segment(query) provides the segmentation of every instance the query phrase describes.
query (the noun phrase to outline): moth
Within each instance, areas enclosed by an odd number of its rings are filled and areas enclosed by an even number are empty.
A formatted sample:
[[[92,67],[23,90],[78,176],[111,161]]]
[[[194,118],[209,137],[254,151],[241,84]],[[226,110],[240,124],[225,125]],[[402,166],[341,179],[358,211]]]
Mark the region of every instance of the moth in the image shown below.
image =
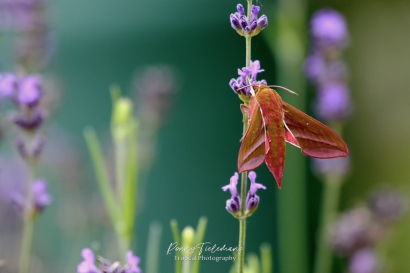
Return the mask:
[[[279,188],[281,188],[283,175],[286,151],[286,142],[300,148],[303,154],[310,157],[323,159],[348,156],[349,152],[346,144],[342,138],[334,131],[322,123],[283,101],[280,96],[274,89],[262,84],[253,85],[254,93],[249,103],[249,107],[241,105],[242,112],[249,115],[248,127],[243,137],[238,157],[238,170],[241,172],[253,170],[265,162],[268,168],[273,175]]]

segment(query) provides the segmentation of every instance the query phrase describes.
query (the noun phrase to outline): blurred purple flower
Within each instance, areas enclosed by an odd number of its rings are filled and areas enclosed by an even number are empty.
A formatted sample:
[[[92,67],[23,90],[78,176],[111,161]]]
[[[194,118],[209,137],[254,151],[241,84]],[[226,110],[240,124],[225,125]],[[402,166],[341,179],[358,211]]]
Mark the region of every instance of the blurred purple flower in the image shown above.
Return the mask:
[[[99,256],[98,260],[100,264],[100,268],[95,267],[95,259],[93,251],[88,248],[82,249],[82,256],[84,260],[78,265],[77,270],[78,273],[142,273],[142,271],[139,267],[140,257],[134,256],[132,251],[128,251],[126,254],[126,260],[127,264],[123,265],[118,262],[111,263],[110,261],[103,258]]]
[[[0,75],[0,99],[3,98],[7,97],[11,98],[12,97],[16,94],[18,86],[17,80],[16,76],[10,73],[8,73]]]
[[[255,36],[263,29],[268,25],[268,21],[266,15],[262,15],[258,20],[258,15],[260,10],[259,6],[252,5],[251,17],[249,21],[245,14],[244,8],[241,4],[237,4],[237,12],[230,15],[230,19],[231,25],[241,36]]]
[[[252,61],[251,60],[249,67],[243,67],[242,69],[238,69],[238,73],[240,77],[236,79],[232,79],[229,83],[230,87],[239,95],[243,95],[247,97],[251,97],[251,91],[250,93],[251,88],[252,87],[248,85],[261,84],[267,84],[265,80],[258,81],[256,80],[257,76],[257,74],[264,71],[263,69],[260,69],[260,62],[258,60]],[[250,76],[249,83],[247,81],[247,77]]]
[[[42,212],[47,206],[51,204],[52,198],[47,191],[47,183],[43,180],[38,180],[33,183],[31,188],[33,195],[32,213],[33,217],[38,216],[38,214]],[[19,212],[23,212],[25,207],[27,203],[26,199],[21,192],[13,192],[11,196],[12,204],[16,207]]]
[[[317,46],[322,47],[335,47],[341,49],[345,48],[348,42],[348,33],[346,23],[344,17],[338,12],[332,9],[327,8],[316,12],[312,17],[310,24],[310,30],[312,38],[312,42]]]
[[[47,191],[47,183],[43,180],[38,180],[32,184],[32,190],[34,194],[34,202],[36,211],[40,212],[44,210],[44,208],[51,204],[52,200],[52,198],[48,192]]]
[[[318,98],[315,107],[317,115],[323,119],[329,121],[341,121],[345,119],[352,111],[350,104],[350,94],[348,89],[346,85],[342,83],[332,83],[321,87],[318,94]]]
[[[86,248],[82,250],[81,255],[82,256],[84,260],[77,266],[77,272],[80,273],[98,273],[102,272],[95,266],[95,258],[94,254],[92,250],[88,248]]]
[[[399,192],[388,189],[382,189],[372,194],[368,202],[368,205],[374,216],[375,220],[384,224],[391,224],[396,221],[401,217],[402,217],[406,210],[406,201],[403,196]]]
[[[129,267],[126,271],[126,273],[142,273],[142,272],[138,265],[140,261],[140,258],[136,256],[134,256],[132,251],[128,251],[126,254],[126,261]]]
[[[379,264],[376,253],[372,249],[368,248],[364,248],[357,251],[352,255],[349,261],[349,273],[376,273],[380,272],[378,263]]]
[[[338,158],[324,159],[314,158],[313,161],[313,171],[319,175],[328,175],[342,177],[346,176],[349,173],[350,169],[350,158],[348,157],[340,157]]]
[[[360,208],[351,210],[340,215],[336,221],[332,226],[330,230],[330,243],[335,252],[339,254],[344,256],[352,254],[355,250],[359,248],[373,243],[374,239],[373,235],[369,228],[372,224],[371,219],[371,213],[368,209],[364,208]]]
[[[23,105],[31,108],[37,106],[42,96],[42,87],[41,80],[39,76],[31,75],[22,80],[20,84],[19,89],[17,96],[17,101],[19,105]]]

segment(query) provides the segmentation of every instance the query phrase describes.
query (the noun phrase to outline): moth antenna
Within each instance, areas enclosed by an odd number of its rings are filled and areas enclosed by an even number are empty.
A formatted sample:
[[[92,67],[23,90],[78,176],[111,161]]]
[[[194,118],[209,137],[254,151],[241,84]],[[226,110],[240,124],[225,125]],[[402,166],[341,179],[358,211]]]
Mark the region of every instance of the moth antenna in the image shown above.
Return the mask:
[[[279,88],[289,92],[290,93],[295,95],[299,95],[297,93],[289,89],[282,86],[274,85],[267,85],[270,87]]]
[[[254,89],[253,90],[253,85],[251,84],[250,83],[248,78],[248,83],[250,84],[237,89],[237,91],[241,90],[245,88],[249,87],[251,88],[250,92],[252,96],[255,96],[256,95]]]

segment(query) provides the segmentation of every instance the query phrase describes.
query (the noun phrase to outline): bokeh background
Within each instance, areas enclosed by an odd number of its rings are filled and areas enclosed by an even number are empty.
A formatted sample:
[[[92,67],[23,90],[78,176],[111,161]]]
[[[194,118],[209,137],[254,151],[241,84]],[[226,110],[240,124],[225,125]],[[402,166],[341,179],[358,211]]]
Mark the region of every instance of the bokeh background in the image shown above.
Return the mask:
[[[145,173],[140,185],[134,252],[142,258],[141,266],[143,270],[149,224],[156,220],[163,225],[161,244],[159,272],[173,272],[174,256],[165,254],[173,240],[169,226],[170,219],[177,219],[181,228],[188,225],[196,226],[200,215],[209,218],[205,240],[220,245],[237,245],[238,221],[225,211],[225,202],[230,196],[221,190],[235,171],[242,128],[239,100],[227,84],[245,64],[245,42],[230,26],[229,15],[234,12],[237,2],[232,0],[158,1],[137,1],[61,0],[47,2],[52,37],[50,41],[53,58],[49,65],[41,71],[52,80],[57,99],[44,132],[48,139],[43,161],[42,173],[48,180],[54,202],[37,221],[35,229],[33,272],[75,272],[77,264],[81,261],[80,250],[86,247],[95,247],[108,259],[116,249],[83,138],[83,129],[88,126],[94,127],[105,145],[106,156],[110,153],[109,131],[111,110],[109,87],[112,83],[119,83],[125,95],[134,98],[133,79],[145,66],[166,65],[174,67],[175,91],[168,101],[170,108],[156,137],[156,154],[151,168]],[[365,199],[376,186],[389,184],[407,193],[410,179],[409,159],[410,115],[410,0],[312,1],[291,1],[289,14],[297,16],[301,26],[306,28],[299,40],[286,40],[283,45],[293,48],[296,41],[305,56],[308,50],[307,23],[313,11],[325,7],[336,8],[346,17],[351,36],[351,44],[345,54],[350,70],[350,83],[355,112],[346,124],[344,137],[351,151],[352,169],[342,191],[341,210],[350,207]],[[311,173],[309,160],[303,157],[298,149],[289,146],[282,191],[278,190],[274,180],[264,165],[258,169],[258,182],[267,186],[267,190],[259,193],[261,201],[258,211],[248,220],[247,251],[259,252],[260,243],[267,242],[273,245],[276,273],[311,272],[321,190],[321,181]],[[280,92],[286,100],[310,113],[314,92],[300,83],[303,56],[298,57],[293,71],[277,71],[278,54],[272,44],[283,38],[275,30],[275,17],[281,4],[273,1],[260,1],[261,13],[266,14],[270,23],[266,31],[252,40],[252,59],[259,59],[265,72],[260,75],[271,84],[285,84],[277,81],[278,74],[294,73],[298,79],[286,78],[286,87],[300,93],[296,98]],[[407,272],[410,268],[410,220],[407,216],[396,226],[384,245],[391,272]],[[17,255],[20,224],[9,212],[4,214],[6,203],[2,203],[0,243],[0,258],[12,258]],[[2,71],[13,71],[12,36],[5,31],[0,42]],[[228,262],[203,262],[201,272],[227,272],[232,264]],[[1,141],[1,162],[12,162],[12,140],[7,138]],[[6,221],[13,221],[11,230]]]

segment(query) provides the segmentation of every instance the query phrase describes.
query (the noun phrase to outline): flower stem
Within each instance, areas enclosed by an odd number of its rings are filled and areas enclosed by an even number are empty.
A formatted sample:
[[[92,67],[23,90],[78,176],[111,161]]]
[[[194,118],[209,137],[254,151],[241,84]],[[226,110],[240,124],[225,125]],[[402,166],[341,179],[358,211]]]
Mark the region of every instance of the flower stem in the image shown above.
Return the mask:
[[[246,231],[246,219],[245,215],[246,205],[247,178],[247,172],[243,172],[241,175],[241,217],[239,221],[239,248],[241,251],[238,255],[238,272],[242,273],[244,269],[245,259],[245,253]],[[246,67],[250,66],[251,56],[251,37],[246,35]],[[244,113],[243,122],[243,136],[247,130],[248,124],[248,119],[249,119],[248,115]],[[248,21],[250,21],[252,6],[252,0],[247,0],[247,13]]]
[[[331,272],[333,254],[329,247],[327,239],[328,233],[328,226],[331,221],[337,212],[339,202],[341,183],[342,185],[342,178],[338,176],[331,176],[327,175],[324,180],[324,186],[323,199],[321,207],[321,212],[320,223],[318,231],[318,237],[314,273],[326,273]]]
[[[23,216],[23,232],[22,236],[20,256],[19,265],[20,273],[29,273],[30,258],[34,225],[34,218],[32,217],[33,203],[33,199],[32,184],[34,180],[35,174],[35,164],[34,160],[30,160],[28,165],[29,173],[27,182],[25,203],[24,207]]]

